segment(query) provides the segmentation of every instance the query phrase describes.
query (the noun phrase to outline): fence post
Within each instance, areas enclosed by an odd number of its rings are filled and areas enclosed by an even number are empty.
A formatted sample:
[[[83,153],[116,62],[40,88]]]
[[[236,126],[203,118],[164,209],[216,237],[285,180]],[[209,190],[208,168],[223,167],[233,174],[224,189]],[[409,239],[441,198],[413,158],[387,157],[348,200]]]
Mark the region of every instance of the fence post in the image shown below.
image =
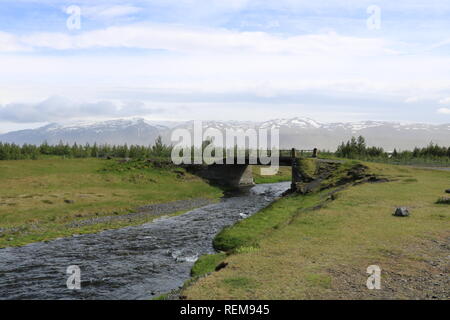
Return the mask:
[[[296,152],[295,148],[292,148],[291,151],[291,191],[296,191],[295,171],[296,169]]]

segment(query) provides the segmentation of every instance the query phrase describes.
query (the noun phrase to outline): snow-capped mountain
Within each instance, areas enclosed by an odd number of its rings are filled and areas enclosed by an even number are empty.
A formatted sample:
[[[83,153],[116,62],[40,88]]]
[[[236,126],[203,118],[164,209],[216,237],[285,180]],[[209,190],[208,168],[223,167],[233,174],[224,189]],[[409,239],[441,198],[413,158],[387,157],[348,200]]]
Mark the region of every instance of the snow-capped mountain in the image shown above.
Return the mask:
[[[368,121],[348,123],[323,123],[307,118],[297,118],[288,119],[278,119],[261,122],[239,121],[203,121],[203,128],[215,128],[223,131],[227,129],[242,130],[263,128],[268,129],[278,129],[280,133],[280,148],[288,148],[295,147],[301,149],[310,149],[315,147],[322,149],[334,150],[342,141],[346,141],[352,137],[361,135],[365,137],[369,145],[380,146],[387,150],[400,149],[411,149],[417,146],[425,146],[431,142],[446,146],[450,145],[450,124],[439,125],[421,124],[409,124],[375,121]],[[123,119],[98,122],[81,122],[66,124],[51,124],[37,129],[16,131],[0,135],[0,141],[6,142],[39,144],[45,141],[53,145],[61,141],[71,144],[75,142],[80,144],[89,143],[129,144],[150,145],[160,134],[166,143],[170,143],[170,137],[172,130],[181,128],[192,129],[194,121],[176,122],[169,122],[150,121],[139,118]]]
[[[53,123],[37,129],[16,131],[0,135],[0,141],[7,142],[13,142],[19,144],[27,143],[34,144],[40,144],[45,141],[52,145],[61,142],[72,144],[76,142],[79,144],[91,143],[105,144],[103,143],[116,144],[126,144],[151,145],[162,132],[169,130],[168,127],[161,125],[152,125],[148,123],[143,119],[136,118],[134,119],[126,119],[112,120],[100,122],[78,122],[66,124],[59,124]]]

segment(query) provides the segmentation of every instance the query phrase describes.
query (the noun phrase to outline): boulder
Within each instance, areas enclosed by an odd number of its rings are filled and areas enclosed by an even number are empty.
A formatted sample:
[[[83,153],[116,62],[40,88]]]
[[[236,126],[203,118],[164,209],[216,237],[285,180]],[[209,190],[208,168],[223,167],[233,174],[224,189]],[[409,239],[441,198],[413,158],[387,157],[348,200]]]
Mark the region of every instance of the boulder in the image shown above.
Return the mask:
[[[450,189],[446,189],[448,190],[445,190],[445,192],[450,194]]]
[[[396,209],[393,215],[399,217],[406,217],[410,215],[410,214],[407,208],[401,207]]]

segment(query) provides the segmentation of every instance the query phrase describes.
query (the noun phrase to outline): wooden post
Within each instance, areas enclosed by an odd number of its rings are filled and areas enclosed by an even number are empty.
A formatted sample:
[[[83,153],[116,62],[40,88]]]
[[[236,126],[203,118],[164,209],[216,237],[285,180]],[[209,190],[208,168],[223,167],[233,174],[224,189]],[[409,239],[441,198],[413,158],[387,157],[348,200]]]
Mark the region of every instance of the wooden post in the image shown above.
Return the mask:
[[[295,171],[296,169],[296,152],[295,148],[292,148],[291,151],[291,191],[296,191]]]

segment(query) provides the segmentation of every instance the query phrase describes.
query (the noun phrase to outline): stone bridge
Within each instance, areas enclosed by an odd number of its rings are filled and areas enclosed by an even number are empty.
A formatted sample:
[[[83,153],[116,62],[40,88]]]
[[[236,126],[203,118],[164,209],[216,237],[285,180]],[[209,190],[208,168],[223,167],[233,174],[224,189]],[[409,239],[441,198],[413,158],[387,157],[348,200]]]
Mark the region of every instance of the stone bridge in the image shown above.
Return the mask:
[[[251,160],[246,156],[244,163],[237,164],[237,159],[231,164],[226,164],[226,160],[223,164],[201,165],[183,165],[188,171],[201,177],[215,184],[227,187],[236,188],[238,187],[254,185],[254,181],[252,172],[251,165],[267,165],[261,162],[259,158]],[[292,168],[291,189],[295,188],[295,182],[301,182],[301,176],[298,170],[298,163],[299,156],[303,156],[309,153],[311,157],[317,157],[317,149],[311,150],[293,150],[280,150],[279,163],[280,166],[289,166]]]

